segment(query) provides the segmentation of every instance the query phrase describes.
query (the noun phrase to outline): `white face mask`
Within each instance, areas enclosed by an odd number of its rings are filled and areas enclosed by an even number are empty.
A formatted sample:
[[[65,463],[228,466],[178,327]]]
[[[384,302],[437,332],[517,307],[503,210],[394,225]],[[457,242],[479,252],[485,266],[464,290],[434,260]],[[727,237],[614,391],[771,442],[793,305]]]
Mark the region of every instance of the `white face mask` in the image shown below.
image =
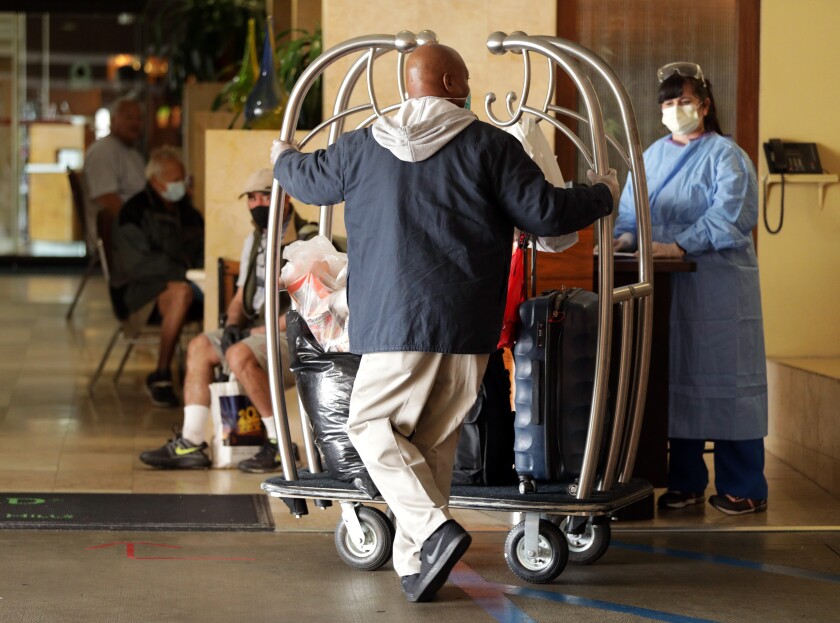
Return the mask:
[[[181,200],[186,195],[186,187],[184,181],[179,181],[175,182],[171,182],[167,183],[165,191],[163,192],[161,196],[168,201],[175,203]]]
[[[662,122],[672,133],[682,135],[689,134],[697,129],[700,124],[700,120],[697,108],[693,105],[689,104],[681,106],[673,106],[666,108],[662,111]]]

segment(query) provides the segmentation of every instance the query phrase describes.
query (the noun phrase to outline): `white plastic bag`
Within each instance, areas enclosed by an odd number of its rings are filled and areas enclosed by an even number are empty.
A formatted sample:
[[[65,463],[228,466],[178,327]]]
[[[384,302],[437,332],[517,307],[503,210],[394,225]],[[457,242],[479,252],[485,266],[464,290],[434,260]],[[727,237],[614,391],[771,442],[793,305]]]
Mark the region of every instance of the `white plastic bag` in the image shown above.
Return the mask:
[[[251,458],[263,444],[265,433],[260,416],[236,378],[231,374],[228,381],[211,383],[209,387],[211,396],[211,410],[213,433],[211,447],[213,468],[235,468],[241,460]]]
[[[547,180],[556,187],[565,187],[565,182],[556,160],[555,156],[547,140],[533,117],[524,115],[520,122],[506,128],[508,132],[519,140],[528,154],[542,170]],[[547,237],[537,237],[535,244],[536,250],[548,252],[562,252],[579,241],[577,231],[566,235]],[[514,239],[519,239],[519,233],[517,229]]]
[[[281,282],[294,302],[296,310],[306,322],[318,342],[326,352],[346,352],[350,349],[347,331],[348,312],[346,301],[347,255],[338,251],[326,237],[318,235],[306,241],[296,241],[284,249],[283,256],[287,261],[281,272]]]

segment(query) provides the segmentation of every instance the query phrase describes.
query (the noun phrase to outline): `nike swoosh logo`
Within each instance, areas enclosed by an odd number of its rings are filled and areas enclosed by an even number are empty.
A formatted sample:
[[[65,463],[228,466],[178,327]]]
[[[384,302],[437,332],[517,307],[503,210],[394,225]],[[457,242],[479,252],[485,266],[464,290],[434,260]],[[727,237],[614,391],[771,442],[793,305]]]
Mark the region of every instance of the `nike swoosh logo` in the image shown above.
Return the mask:
[[[175,452],[177,456],[184,456],[195,452],[199,450],[199,447],[187,448],[176,447]]]
[[[433,551],[425,556],[427,564],[431,564],[438,558],[441,546],[443,542],[443,538],[438,540],[438,541]]]

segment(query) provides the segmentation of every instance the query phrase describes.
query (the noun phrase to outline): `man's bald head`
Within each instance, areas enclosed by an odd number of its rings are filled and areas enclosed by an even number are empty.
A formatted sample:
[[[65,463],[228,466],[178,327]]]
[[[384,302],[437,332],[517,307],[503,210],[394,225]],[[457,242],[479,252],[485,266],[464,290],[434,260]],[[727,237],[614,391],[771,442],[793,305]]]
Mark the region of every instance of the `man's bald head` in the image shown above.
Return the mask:
[[[413,98],[431,96],[449,99],[458,105],[463,105],[466,98],[469,93],[469,72],[460,54],[451,47],[433,43],[420,46],[408,56],[406,65],[408,97]]]

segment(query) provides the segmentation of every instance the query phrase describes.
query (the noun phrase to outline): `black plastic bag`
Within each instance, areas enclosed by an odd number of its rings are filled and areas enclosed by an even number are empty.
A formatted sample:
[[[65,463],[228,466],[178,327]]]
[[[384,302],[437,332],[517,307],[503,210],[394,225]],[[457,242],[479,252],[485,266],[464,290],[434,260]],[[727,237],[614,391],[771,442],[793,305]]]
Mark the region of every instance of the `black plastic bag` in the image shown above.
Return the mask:
[[[493,486],[515,484],[518,480],[514,467],[514,413],[510,408],[511,387],[509,374],[504,364],[503,351],[499,350],[491,354],[477,399],[464,421],[456,451],[452,483],[456,485],[480,485]]]
[[[340,481],[351,483],[372,500],[379,493],[344,429],[349,415],[350,397],[361,357],[352,353],[334,352],[325,352],[315,339],[305,321],[297,312],[291,311],[287,315],[287,326],[286,335],[289,347],[290,367],[295,376],[298,395],[314,429],[316,444],[324,460],[324,466],[330,475]]]

